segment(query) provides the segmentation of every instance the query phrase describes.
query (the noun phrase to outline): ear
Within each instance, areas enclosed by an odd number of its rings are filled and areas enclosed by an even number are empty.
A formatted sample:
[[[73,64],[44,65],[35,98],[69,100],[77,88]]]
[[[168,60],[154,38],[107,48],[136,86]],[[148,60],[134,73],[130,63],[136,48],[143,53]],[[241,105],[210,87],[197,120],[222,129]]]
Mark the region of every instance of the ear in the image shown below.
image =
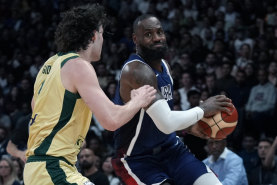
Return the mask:
[[[92,43],[94,43],[96,38],[95,34],[96,36],[96,31],[94,31],[94,33],[91,39]]]

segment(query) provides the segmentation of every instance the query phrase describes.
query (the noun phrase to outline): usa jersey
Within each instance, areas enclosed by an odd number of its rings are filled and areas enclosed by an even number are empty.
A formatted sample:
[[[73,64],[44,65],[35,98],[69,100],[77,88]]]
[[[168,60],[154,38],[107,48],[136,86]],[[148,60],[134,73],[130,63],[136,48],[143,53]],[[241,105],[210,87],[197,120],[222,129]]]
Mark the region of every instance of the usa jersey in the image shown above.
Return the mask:
[[[125,155],[130,156],[144,154],[152,153],[154,148],[159,147],[164,147],[173,145],[177,142],[176,133],[169,134],[165,134],[158,129],[155,124],[143,108],[134,116],[134,118],[122,127],[115,131],[114,137],[115,139],[115,146],[116,150]],[[169,72],[169,70],[165,61],[161,60],[162,72],[160,72],[150,67],[139,55],[133,54],[129,58],[124,64],[123,68],[129,63],[137,61],[149,66],[155,74],[157,79],[158,87],[171,109],[173,108],[173,81]],[[114,104],[123,105],[123,102],[120,96],[120,86],[118,86],[114,100]]]

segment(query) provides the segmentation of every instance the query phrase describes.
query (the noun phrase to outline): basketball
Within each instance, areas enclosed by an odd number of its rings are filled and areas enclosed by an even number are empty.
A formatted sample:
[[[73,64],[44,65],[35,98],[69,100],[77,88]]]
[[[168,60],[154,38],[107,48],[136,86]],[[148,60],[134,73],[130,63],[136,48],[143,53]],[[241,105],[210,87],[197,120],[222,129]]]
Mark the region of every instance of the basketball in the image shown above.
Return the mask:
[[[231,114],[230,115],[224,112],[220,112],[213,116],[208,118],[204,117],[200,120],[199,119],[198,123],[202,129],[203,133],[205,134],[212,139],[220,140],[225,138],[234,131],[235,128],[237,124],[238,119],[238,115],[237,111],[235,107],[231,108],[227,108],[231,110]]]

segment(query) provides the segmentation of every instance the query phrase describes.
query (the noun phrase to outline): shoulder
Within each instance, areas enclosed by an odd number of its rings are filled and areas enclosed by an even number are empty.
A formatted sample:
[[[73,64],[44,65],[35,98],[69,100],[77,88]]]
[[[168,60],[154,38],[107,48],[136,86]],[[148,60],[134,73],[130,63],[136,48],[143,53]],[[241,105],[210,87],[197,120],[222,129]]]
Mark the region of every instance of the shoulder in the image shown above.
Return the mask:
[[[132,61],[127,63],[123,66],[122,73],[132,73],[137,72],[148,71],[152,71],[151,67],[145,63],[141,61],[137,60]]]
[[[89,66],[92,67],[91,63],[87,61],[80,57],[76,57],[78,58],[73,58],[69,60],[68,61],[65,65],[66,67],[66,65],[71,67],[74,66],[72,67],[77,67],[84,68]]]
[[[203,163],[208,164],[209,162],[209,160],[210,156],[208,157],[202,161]]]
[[[242,158],[238,155],[232,151],[228,149],[227,152],[228,150],[227,154],[227,158],[229,162],[242,164],[243,162]]]
[[[125,65],[122,70],[121,77],[121,83],[125,84],[129,84],[131,87],[136,88],[137,88],[143,85],[152,85],[152,86],[156,84],[156,77],[154,72],[150,66],[140,61],[132,61],[132,62],[125,64]]]
[[[82,78],[84,76],[89,76],[95,71],[91,63],[79,57],[77,58],[70,59],[67,63],[65,63],[62,69],[62,71],[67,73],[71,76],[69,77],[75,77]]]

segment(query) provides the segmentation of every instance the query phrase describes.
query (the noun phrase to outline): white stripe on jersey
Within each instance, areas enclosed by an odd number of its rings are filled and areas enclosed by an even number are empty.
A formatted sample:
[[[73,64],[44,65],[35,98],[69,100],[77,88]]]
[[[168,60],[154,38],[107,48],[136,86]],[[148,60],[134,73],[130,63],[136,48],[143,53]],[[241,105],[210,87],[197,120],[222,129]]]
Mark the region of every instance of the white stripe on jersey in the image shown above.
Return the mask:
[[[169,69],[166,62],[164,62],[166,61],[162,59],[162,61],[165,67],[166,67],[167,73],[170,78],[172,85],[174,84],[173,81],[173,80],[169,71]]]
[[[125,157],[121,158],[121,162],[122,162],[125,168],[128,172],[129,175],[140,185],[145,185],[145,184],[141,182],[137,176],[133,173],[129,166],[127,162],[124,158]]]
[[[130,156],[136,142],[141,129],[142,122],[144,117],[145,111],[144,109],[141,109],[139,120],[136,128],[136,132],[134,137],[132,139],[128,148],[127,152],[127,156]]]

